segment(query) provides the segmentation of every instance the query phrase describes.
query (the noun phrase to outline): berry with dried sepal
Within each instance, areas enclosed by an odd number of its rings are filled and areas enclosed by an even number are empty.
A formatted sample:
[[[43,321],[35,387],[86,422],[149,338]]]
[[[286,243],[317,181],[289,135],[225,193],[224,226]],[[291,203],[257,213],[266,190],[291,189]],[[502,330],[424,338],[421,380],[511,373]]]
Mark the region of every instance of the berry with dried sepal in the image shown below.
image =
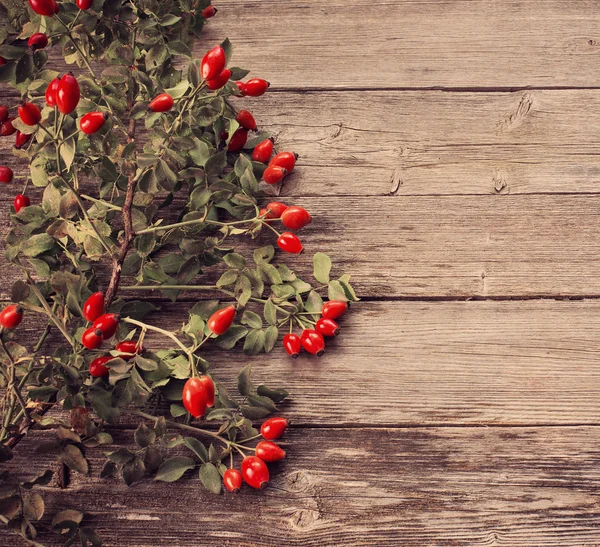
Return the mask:
[[[102,315],[95,320],[93,324],[93,328],[99,330],[105,340],[111,338],[116,332],[120,319],[120,315],[113,313],[108,313]]]
[[[298,156],[298,154],[290,152],[280,152],[271,159],[269,163],[270,166],[278,166],[283,168],[289,173],[293,172]]]
[[[98,112],[91,112],[86,114],[81,118],[80,123],[80,128],[82,132],[88,135],[94,134],[101,129],[108,118],[108,113]]]
[[[18,107],[18,111],[19,117],[24,124],[31,126],[37,125],[41,119],[41,113],[39,109],[35,104],[28,102],[22,102]]]
[[[269,479],[269,472],[265,462],[256,456],[246,456],[242,462],[242,475],[247,484],[253,488],[257,489],[261,489],[267,486]]]
[[[285,169],[278,166],[270,166],[265,169],[263,175],[263,179],[265,183],[270,184],[276,184],[280,182],[284,178],[287,173]]]
[[[301,337],[302,343],[303,348],[309,353],[319,356],[323,355],[325,348],[325,342],[322,334],[313,329],[305,329],[302,333]]]
[[[310,223],[312,219],[309,213],[303,208],[299,206],[290,206],[282,213],[281,218],[282,223],[287,229],[298,230]]]
[[[337,323],[332,319],[325,318],[321,317],[317,322],[315,326],[315,330],[324,336],[331,337],[337,336],[339,333],[339,327]]]
[[[105,356],[99,357],[95,359],[90,363],[89,370],[91,376],[96,377],[105,377],[109,375],[109,368],[105,366],[106,363],[113,359],[113,357],[109,355],[110,356]]]
[[[23,309],[19,305],[11,304],[3,309],[0,313],[0,326],[7,329],[13,329],[17,327],[21,322],[23,318]]]
[[[302,346],[301,338],[297,334],[291,333],[284,336],[283,340],[283,344],[286,351],[292,358],[296,358],[299,356]]]
[[[102,344],[103,340],[103,332],[99,329],[95,328],[92,326],[85,331],[82,336],[81,342],[85,348],[90,350],[97,349]]]
[[[263,79],[255,78],[248,81],[244,83],[244,94],[247,96],[258,97],[264,94],[270,86],[269,82]]]

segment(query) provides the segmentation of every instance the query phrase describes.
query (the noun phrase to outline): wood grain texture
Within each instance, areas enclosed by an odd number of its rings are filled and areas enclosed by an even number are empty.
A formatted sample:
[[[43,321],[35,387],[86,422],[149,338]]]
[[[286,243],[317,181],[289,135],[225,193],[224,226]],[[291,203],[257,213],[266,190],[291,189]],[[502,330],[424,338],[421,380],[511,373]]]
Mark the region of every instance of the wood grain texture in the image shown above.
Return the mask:
[[[217,42],[227,35],[235,44],[245,44],[235,50],[234,63],[252,69],[254,75],[265,77],[272,82],[274,89],[299,88],[421,88],[557,86],[597,86],[596,61],[600,46],[600,13],[594,0],[541,0],[493,2],[486,0],[419,1],[405,0],[304,1],[284,2],[273,0],[235,0],[219,2],[220,14],[207,25],[207,41],[197,46],[198,55],[206,49],[206,43]]]
[[[272,353],[249,357],[238,351],[227,351],[209,346],[201,353],[211,364],[211,374],[233,393],[237,393],[236,375],[245,364],[253,364],[252,378],[255,385],[265,383],[271,387],[285,387],[292,398],[280,408],[295,424],[305,426],[343,426],[495,425],[600,424],[600,342],[597,334],[600,327],[600,301],[533,301],[493,302],[365,302],[357,304],[340,320],[341,334],[334,340],[328,340],[326,354],[319,359],[303,353],[298,360],[289,359],[279,343]],[[163,304],[161,311],[147,318],[152,325],[179,325],[186,321],[190,304]],[[19,340],[27,346],[42,326],[29,314],[22,324],[24,330]],[[144,344],[148,348],[168,347],[169,341],[149,332]],[[53,345],[61,344],[60,335],[54,334]]]
[[[599,463],[600,427],[554,428],[522,428],[332,429],[291,429],[284,439],[289,459],[271,467],[272,483],[265,491],[255,492],[245,487],[239,495],[214,496],[204,491],[195,473],[189,471],[186,480],[171,485],[146,481],[128,489],[122,482],[97,480],[104,458],[101,453],[113,447],[86,451],[91,463],[91,478],[73,474],[70,490],[45,488],[49,515],[63,508],[82,508],[87,514],[85,522],[95,528],[108,547],[159,547],[285,546],[310,547],[335,545],[354,546],[460,546],[489,545],[573,547],[597,546],[600,508],[597,494],[600,484]],[[9,466],[21,476],[29,476],[53,460],[39,457],[29,461],[27,451],[52,438],[53,433],[37,433],[25,440],[19,455]],[[132,431],[117,433],[116,441],[131,443]],[[0,543],[13,546],[12,538],[0,529]],[[60,545],[46,533],[41,537],[48,546]]]

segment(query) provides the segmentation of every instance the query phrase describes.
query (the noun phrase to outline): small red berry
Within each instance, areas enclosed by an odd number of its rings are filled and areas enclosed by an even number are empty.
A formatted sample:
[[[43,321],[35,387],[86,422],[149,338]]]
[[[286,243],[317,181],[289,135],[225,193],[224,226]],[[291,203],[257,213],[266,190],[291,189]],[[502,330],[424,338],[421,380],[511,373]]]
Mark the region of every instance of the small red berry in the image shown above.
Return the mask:
[[[86,320],[90,322],[96,321],[104,312],[104,296],[102,292],[95,292],[88,298],[84,304],[83,309],[83,315]]]
[[[296,230],[300,229],[311,222],[311,216],[305,209],[299,206],[293,206],[288,208],[282,213],[281,218],[282,224],[289,229]]]
[[[217,12],[218,10],[211,5],[207,7],[202,10],[202,15],[205,19],[209,19],[213,17]]]
[[[240,125],[242,127],[248,130],[255,131],[257,130],[257,124],[252,114],[247,110],[240,110],[236,116],[236,120]]]
[[[204,375],[199,377],[200,381],[204,387],[206,394],[206,403],[208,407],[213,407],[215,402],[215,386],[213,380],[208,376]]]
[[[257,97],[263,95],[267,90],[270,85],[270,83],[263,79],[255,78],[248,81],[244,83],[244,91],[245,95],[253,97]]]
[[[92,5],[93,4],[93,0],[76,0],[76,4],[79,9],[81,10],[85,10],[89,9]]]
[[[337,323],[332,319],[320,318],[317,322],[315,326],[315,330],[324,336],[332,337],[339,335],[339,327]]]
[[[14,174],[12,169],[10,167],[6,166],[0,166],[0,182],[3,183],[8,183],[12,182]]]
[[[7,107],[3,105],[1,105],[0,108],[0,123],[2,123],[7,120],[9,116],[9,112]]]
[[[41,113],[39,109],[35,104],[28,102],[24,102],[18,106],[18,113],[21,120],[25,125],[33,126],[39,123],[41,119]]]
[[[15,197],[14,202],[14,208],[17,214],[21,209],[27,207],[30,205],[30,199],[27,195],[19,194]]]
[[[237,87],[242,97],[246,95],[245,90],[245,85],[244,83],[240,81],[236,81],[235,84]]]
[[[213,313],[209,319],[207,324],[210,331],[217,335],[222,335],[228,330],[233,322],[235,315],[235,307],[231,305]]]
[[[226,63],[226,55],[224,50],[219,44],[206,53],[201,62],[201,70],[202,78],[206,80],[211,80],[217,77],[224,70]]]
[[[0,125],[0,136],[8,136],[13,134],[17,131],[15,127],[13,126],[12,121],[15,119],[11,117],[6,120]]]
[[[348,303],[341,301],[331,300],[323,304],[321,312],[323,318],[330,319],[336,319],[343,315],[348,307]]]
[[[150,102],[149,107],[153,112],[164,112],[168,111],[172,108],[174,104],[174,100],[172,96],[167,93],[162,93],[158,95]]]
[[[285,169],[278,166],[270,166],[265,169],[263,175],[263,179],[265,183],[270,184],[276,184],[280,182],[288,172]]]
[[[104,365],[114,358],[111,355],[99,357],[95,359],[90,363],[89,370],[91,376],[96,377],[104,377],[109,375],[109,368]]]
[[[183,388],[182,397],[184,406],[189,413],[195,418],[199,418],[205,413],[207,405],[207,395],[203,384],[197,376],[192,378],[188,379]]]
[[[266,462],[275,462],[284,459],[286,455],[285,451],[275,443],[268,441],[260,441],[257,445],[255,451],[256,456],[262,460]]]
[[[81,118],[80,123],[80,128],[83,133],[90,135],[95,133],[101,129],[108,118],[108,113],[96,112],[91,112],[86,114]]]
[[[303,348],[309,353],[314,355],[321,356],[324,352],[325,348],[325,344],[324,340],[323,335],[315,330],[311,329],[305,329],[302,333],[301,337],[302,343]]]
[[[59,111],[63,114],[69,114],[74,111],[78,104],[80,99],[80,90],[78,82],[72,73],[63,75],[58,85],[56,95],[56,103]]]
[[[7,64],[7,60],[4,57],[0,56],[0,66],[5,66],[3,65]]]
[[[271,202],[267,204],[266,209],[268,213],[267,218],[273,219],[280,218],[285,210],[289,207],[280,202]]]
[[[23,317],[23,311],[21,307],[17,305],[11,304],[3,309],[0,313],[0,324],[3,328],[10,329],[16,328],[21,322]]]
[[[50,82],[50,83],[47,87],[45,94],[45,99],[48,106],[52,107],[56,107],[56,96],[59,84],[60,84],[60,78],[56,78]]]
[[[48,38],[46,34],[38,32],[33,34],[28,41],[28,46],[33,50],[44,49],[48,44]]]
[[[301,339],[297,334],[291,333],[284,336],[283,340],[283,344],[286,351],[292,358],[298,358],[302,346]]]
[[[268,166],[276,166],[283,167],[288,173],[292,172],[295,166],[298,156],[296,153],[288,152],[280,152],[273,157],[270,162]]]
[[[136,343],[135,341],[131,340],[127,340],[120,342],[116,345],[115,350],[120,353],[119,357],[127,361],[143,351],[143,348]]]
[[[299,254],[303,251],[303,247],[300,240],[296,235],[291,232],[284,232],[278,237],[277,243],[281,250],[288,253],[295,254]]]
[[[221,71],[221,73],[214,78],[206,81],[207,87],[211,90],[216,90],[220,89],[226,85],[229,80],[231,76],[231,70],[226,68]]]
[[[257,489],[261,489],[267,486],[269,479],[269,472],[265,462],[256,456],[246,456],[242,462],[242,475],[247,484],[253,488]]]
[[[36,13],[40,15],[52,17],[55,14],[58,6],[54,0],[29,0],[29,4],[32,10]]]
[[[289,423],[287,419],[280,417],[274,417],[268,419],[261,425],[260,432],[263,438],[267,440],[275,440],[281,437],[284,433]]]
[[[231,468],[227,469],[223,475],[223,479],[224,485],[229,491],[233,493],[237,493],[240,491],[242,484],[242,473],[236,469]]]
[[[99,330],[105,340],[111,338],[116,332],[120,318],[119,314],[112,313],[108,313],[102,315],[95,320],[93,324],[93,328]]]
[[[220,136],[221,141],[226,141],[229,137],[229,133],[226,131],[222,131],[221,135]]]
[[[85,348],[90,350],[97,349],[102,344],[103,338],[103,334],[101,330],[93,327],[90,327],[83,333],[81,341]]]
[[[32,136],[31,134],[26,134],[19,131],[17,131],[15,139],[15,147],[18,149],[22,148],[22,147],[30,141]]]
[[[244,146],[247,141],[248,135],[248,130],[240,127],[235,132],[232,136],[229,142],[228,149],[229,152],[237,152],[241,150]]]
[[[252,160],[263,163],[267,163],[273,151],[273,139],[272,137],[263,141],[256,146],[253,151],[252,156]]]

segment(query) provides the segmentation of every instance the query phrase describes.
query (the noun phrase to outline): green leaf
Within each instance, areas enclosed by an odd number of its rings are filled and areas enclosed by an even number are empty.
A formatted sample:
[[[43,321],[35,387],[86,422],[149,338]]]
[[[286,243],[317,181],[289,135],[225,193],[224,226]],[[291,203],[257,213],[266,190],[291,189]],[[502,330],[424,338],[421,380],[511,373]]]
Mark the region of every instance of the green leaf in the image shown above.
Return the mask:
[[[317,320],[320,316],[323,305],[323,301],[321,296],[315,291],[311,291],[305,301],[304,306],[305,310],[309,312],[313,312],[313,318]]]
[[[221,174],[225,168],[227,164],[226,150],[224,150],[213,155],[206,161],[205,168],[205,172],[207,176],[216,176]]]
[[[250,394],[248,397],[248,401],[251,406],[260,407],[264,408],[272,412],[276,412],[277,408],[273,402],[269,397],[265,396]]]
[[[268,299],[264,306],[264,316],[266,321],[271,325],[277,325],[277,310],[276,306],[271,299]]]
[[[243,315],[242,313],[241,323],[255,329],[261,329],[263,324],[261,316],[256,313],[249,310],[244,310]]]
[[[128,462],[123,466],[122,473],[124,481],[128,486],[143,479],[146,472],[146,468],[143,460],[137,455],[134,459]]]
[[[154,430],[148,427],[145,423],[141,423],[136,430],[134,434],[134,439],[136,443],[139,447],[144,448],[151,445],[155,442],[156,438],[156,434]]]
[[[230,327],[226,333],[216,338],[215,343],[218,346],[224,349],[231,349],[236,345],[237,341],[244,337],[248,333],[248,329],[240,325],[234,325]]]
[[[265,343],[265,337],[266,339],[265,331],[259,329],[253,330],[247,335],[244,345],[243,350],[246,354],[255,355],[259,353],[263,350]]]
[[[238,270],[226,270],[217,281],[216,284],[217,288],[221,288],[226,287],[232,285],[237,281],[239,274]]]
[[[74,138],[66,139],[60,149],[60,154],[65,164],[65,167],[67,171],[71,169],[75,155],[76,150],[76,146]]]
[[[248,365],[241,369],[238,375],[238,389],[239,393],[243,396],[247,396],[254,391],[254,389],[250,380],[251,369],[251,365]]]
[[[165,460],[161,465],[154,479],[155,480],[166,482],[173,482],[182,477],[185,472],[195,467],[194,461],[188,457],[177,456]]]
[[[171,404],[170,407],[170,414],[174,417],[179,417],[187,414],[187,410],[182,406],[177,404]]]
[[[71,469],[83,474],[87,474],[88,470],[88,464],[80,449],[76,446],[72,444],[67,444],[59,454],[58,458]]]
[[[219,494],[221,491],[221,484],[222,480],[218,470],[212,463],[204,463],[200,468],[199,472],[199,476],[202,483],[206,489],[215,494]]]
[[[209,456],[207,450],[205,446],[202,442],[195,438],[191,437],[184,437],[184,445],[195,453],[202,462],[206,462],[209,460]]]
[[[271,389],[264,385],[260,385],[257,389],[257,394],[263,396],[267,397],[277,403],[281,402],[288,397],[289,393],[285,390],[280,388],[278,389]]]
[[[329,300],[348,301],[345,290],[339,281],[334,280],[329,283],[328,290],[328,296]]]
[[[226,57],[226,65],[230,61],[232,54],[233,50],[233,46],[228,38],[226,38],[221,42],[221,47],[224,49]]]
[[[314,270],[314,277],[319,283],[324,284],[328,284],[330,280],[330,273],[332,264],[330,258],[325,254],[320,252],[316,252],[313,258]]]
[[[271,326],[266,329],[265,333],[265,337],[264,348],[265,353],[269,353],[274,347],[277,341],[279,333],[277,326]]]
[[[21,252],[28,257],[35,257],[51,249],[54,244],[54,238],[53,238],[47,234],[37,234],[32,236],[31,236],[21,244]]]
[[[233,252],[226,254],[223,258],[224,262],[231,268],[235,268],[241,270],[243,270],[246,266],[246,262],[243,256],[239,254]]]

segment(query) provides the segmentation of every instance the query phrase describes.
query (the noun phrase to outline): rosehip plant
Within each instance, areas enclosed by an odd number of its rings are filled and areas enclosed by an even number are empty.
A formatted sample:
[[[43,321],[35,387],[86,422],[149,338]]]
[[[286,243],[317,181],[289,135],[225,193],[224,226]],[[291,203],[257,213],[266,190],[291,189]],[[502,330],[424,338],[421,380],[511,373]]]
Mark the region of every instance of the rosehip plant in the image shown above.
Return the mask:
[[[245,81],[248,71],[231,65],[232,43],[205,44],[198,59],[191,51],[204,26],[217,12],[208,0],[76,0],[15,0],[3,3],[10,26],[0,28],[0,82],[15,89],[20,98],[0,106],[0,137],[15,140],[10,165],[0,166],[2,189],[14,199],[5,257],[15,278],[10,301],[0,313],[0,383],[4,391],[1,407],[0,460],[11,459],[12,450],[32,427],[53,427],[57,432],[57,456],[62,465],[58,480],[65,487],[69,471],[88,473],[84,447],[103,445],[108,459],[101,477],[119,476],[129,485],[148,477],[171,483],[195,468],[204,486],[212,492],[239,491],[243,482],[256,489],[268,485],[268,464],[286,457],[286,450],[274,443],[289,425],[284,417],[266,419],[259,433],[254,424],[267,418],[289,395],[284,389],[252,384],[249,364],[237,376],[237,397],[225,387],[234,383],[208,362],[206,349],[240,350],[252,356],[278,348],[282,355],[323,354],[327,338],[340,332],[337,321],[356,297],[347,274],[331,279],[332,260],[321,252],[314,253],[312,277],[293,271],[299,253],[313,250],[296,234],[312,221],[309,211],[292,203],[269,202],[267,189],[299,174],[295,152],[280,150],[250,111],[253,101],[268,91],[269,83],[259,76]],[[43,502],[2,487],[10,503],[0,504],[15,509],[1,519],[30,542],[36,542],[35,522],[43,517]],[[180,325],[161,326],[154,318],[153,293],[188,306],[186,320]],[[73,541],[97,546],[100,541],[89,527],[81,525],[82,513],[56,517],[55,527]],[[133,438],[136,448],[115,446],[109,430],[125,414],[140,421]],[[51,51],[61,54],[71,70],[60,74],[47,62]],[[68,419],[55,417],[47,411],[55,406],[67,411]],[[37,340],[30,339],[35,324],[41,327]]]

